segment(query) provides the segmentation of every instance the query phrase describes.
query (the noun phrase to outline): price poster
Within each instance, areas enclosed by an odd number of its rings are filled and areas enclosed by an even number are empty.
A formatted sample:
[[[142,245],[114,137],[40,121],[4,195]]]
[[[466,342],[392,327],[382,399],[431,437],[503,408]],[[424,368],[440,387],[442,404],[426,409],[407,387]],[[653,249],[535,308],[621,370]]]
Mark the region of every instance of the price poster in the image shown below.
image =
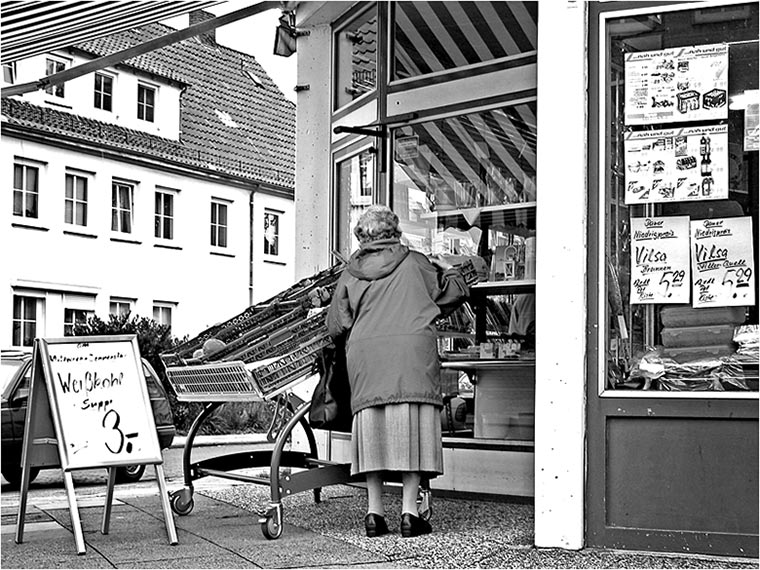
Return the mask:
[[[691,242],[693,307],[728,306],[746,306],[755,304],[755,290],[754,257],[752,243],[752,217],[728,218],[700,220],[691,220]]]
[[[625,204],[640,204],[721,199],[728,199],[728,125],[723,125],[630,132],[626,134],[624,143],[625,163]]]
[[[625,56],[625,125],[633,125],[726,119],[728,115],[728,44],[713,44],[701,46],[674,48],[655,51],[630,53]]]
[[[72,336],[72,342],[48,343],[46,347],[50,373],[51,396],[57,407],[63,434],[66,457],[63,465],[72,469],[135,463],[162,462],[156,434],[154,421],[140,361],[134,344],[128,340],[111,342],[76,342]]]
[[[688,303],[690,298],[689,216],[673,216],[671,217],[631,218],[631,287],[630,304],[673,303]]]

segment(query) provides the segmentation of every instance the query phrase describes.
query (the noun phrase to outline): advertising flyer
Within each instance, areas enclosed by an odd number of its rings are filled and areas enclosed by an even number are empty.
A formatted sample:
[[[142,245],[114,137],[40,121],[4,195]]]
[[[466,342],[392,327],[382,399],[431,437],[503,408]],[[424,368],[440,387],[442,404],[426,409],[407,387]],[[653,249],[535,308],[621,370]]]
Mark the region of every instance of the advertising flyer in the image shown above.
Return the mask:
[[[689,227],[690,218],[686,216],[674,216],[670,217],[631,218],[631,285],[630,304],[673,303],[688,303],[690,298],[690,287]]]
[[[625,204],[636,204],[723,199],[728,198],[728,125],[708,126],[630,132],[626,134],[624,143],[625,161]]]
[[[713,44],[701,46],[676,48],[654,51],[628,53],[625,58],[625,115],[624,120],[626,125],[640,125],[705,120],[727,119],[728,113],[728,44]]]
[[[755,289],[754,259],[752,245],[752,217],[691,220],[691,244],[693,307],[727,306],[746,306],[755,304]]]

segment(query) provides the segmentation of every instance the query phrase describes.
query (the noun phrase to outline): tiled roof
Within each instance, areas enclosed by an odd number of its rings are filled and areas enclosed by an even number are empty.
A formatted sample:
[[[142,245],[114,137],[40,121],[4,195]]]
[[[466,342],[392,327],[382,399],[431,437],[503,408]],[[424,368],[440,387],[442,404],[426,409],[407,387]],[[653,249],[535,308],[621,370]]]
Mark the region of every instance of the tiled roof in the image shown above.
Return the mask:
[[[202,42],[196,38],[191,38],[125,61],[125,65],[163,77],[167,77],[188,85],[181,97],[181,143],[122,127],[4,98],[2,111],[10,122],[93,141],[99,141],[132,151],[144,151],[191,166],[200,166],[266,183],[293,188],[295,175],[295,105],[284,96],[253,56],[222,46]],[[150,25],[77,45],[77,49],[98,57],[108,55],[172,32],[172,28],[159,24]],[[262,81],[259,86],[244,72],[248,68]]]

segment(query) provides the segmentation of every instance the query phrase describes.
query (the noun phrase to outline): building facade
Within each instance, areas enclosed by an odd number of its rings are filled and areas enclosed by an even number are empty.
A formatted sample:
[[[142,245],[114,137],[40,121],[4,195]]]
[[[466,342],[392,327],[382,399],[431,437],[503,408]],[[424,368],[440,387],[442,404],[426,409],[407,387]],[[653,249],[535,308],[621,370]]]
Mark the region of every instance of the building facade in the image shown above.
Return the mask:
[[[3,171],[9,184],[3,216],[3,346],[30,347],[34,338],[70,335],[73,324],[95,313],[102,318],[127,312],[171,325],[174,336],[192,335],[278,292],[293,282],[295,105],[287,100],[252,56],[218,45],[211,33],[162,48],[78,78],[25,95],[2,98]],[[32,81],[168,34],[174,30],[158,23],[3,65],[5,86]]]
[[[431,483],[440,492],[483,493],[535,502],[535,545],[576,549],[586,546],[758,556],[757,234],[758,222],[758,2],[557,2],[298,2],[295,13],[298,36],[297,216],[310,222],[296,227],[296,278],[355,250],[351,229],[361,210],[374,201],[388,204],[398,213],[409,245],[473,264],[482,281],[472,288],[471,312],[440,326],[447,400],[455,403],[443,419],[445,475]],[[349,441],[334,433],[321,441],[326,453],[344,460]]]

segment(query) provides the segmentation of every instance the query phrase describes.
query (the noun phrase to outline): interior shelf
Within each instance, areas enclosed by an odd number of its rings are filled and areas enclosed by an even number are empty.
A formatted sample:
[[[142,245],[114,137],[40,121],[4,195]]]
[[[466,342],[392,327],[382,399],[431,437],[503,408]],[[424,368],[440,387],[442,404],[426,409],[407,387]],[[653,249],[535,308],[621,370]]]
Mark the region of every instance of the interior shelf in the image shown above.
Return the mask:
[[[525,280],[493,281],[481,282],[471,286],[471,292],[474,294],[491,295],[506,294],[526,294],[535,293],[535,279],[523,279]]]

